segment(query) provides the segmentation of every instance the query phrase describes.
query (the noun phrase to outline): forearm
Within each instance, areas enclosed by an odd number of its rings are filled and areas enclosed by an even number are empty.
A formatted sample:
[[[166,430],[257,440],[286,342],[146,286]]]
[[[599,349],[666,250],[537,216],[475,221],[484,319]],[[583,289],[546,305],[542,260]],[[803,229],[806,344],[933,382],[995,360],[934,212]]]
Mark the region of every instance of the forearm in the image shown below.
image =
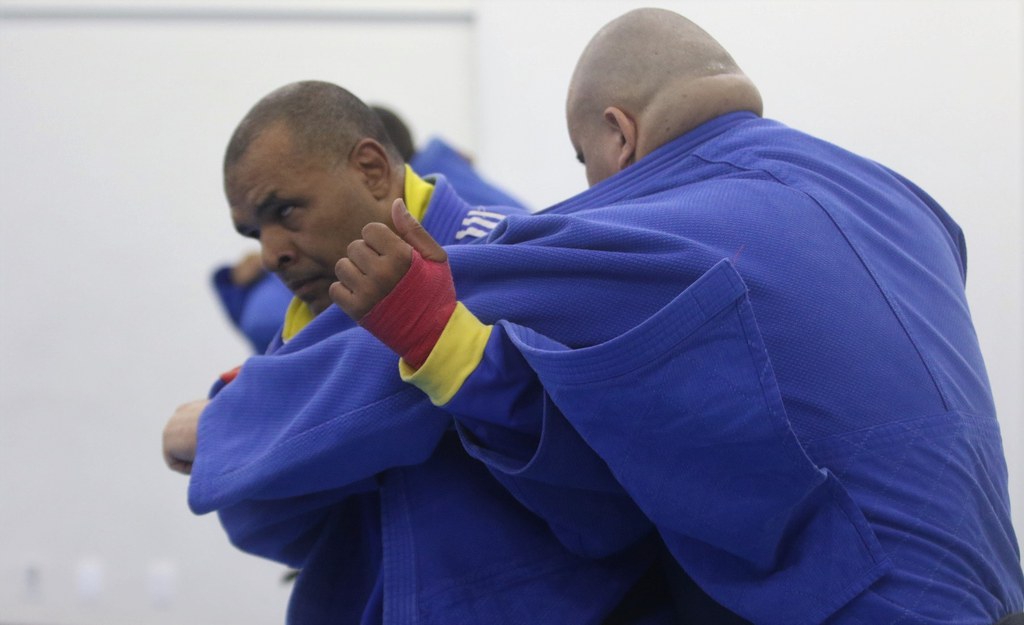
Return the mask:
[[[504,332],[481,322],[457,302],[445,250],[430,240],[397,201],[392,211],[395,233],[384,227],[364,228],[365,239],[349,246],[349,255],[336,265],[337,282],[331,288],[331,298],[345,312],[402,358],[402,377],[424,390],[434,403],[455,415],[464,446],[471,455],[483,462],[520,502],[544,519],[568,548],[587,555],[606,555],[626,546],[650,530],[650,525],[625,494],[601,459],[581,440],[550,401],[532,369],[504,337]],[[595,523],[589,510],[608,512],[604,519],[615,519],[615,523]]]
[[[402,379],[426,393],[432,403],[456,417],[466,431],[507,456],[525,461],[532,455],[540,439],[544,394],[537,378],[520,354],[508,344],[503,330],[480,322],[470,311],[460,304],[455,310],[426,360],[420,368],[414,370],[403,358],[399,367]]]
[[[403,362],[399,365],[404,379],[422,389],[434,403],[455,417],[457,430],[467,453],[486,465],[493,475],[524,505],[545,520],[562,542],[572,551],[590,557],[604,557],[634,542],[652,529],[603,462],[576,433],[545,392],[537,376],[506,333],[511,324],[504,321],[494,326],[482,324],[461,305],[423,366],[416,371]]]
[[[251,499],[282,499],[346,487],[393,467],[414,464],[428,457],[450,422],[450,417],[431,405],[416,389],[403,385],[395,372],[395,357],[369,335],[356,329],[333,334],[318,321],[318,327],[309,327],[308,345],[289,346],[279,354],[249,358],[238,376],[210,402],[199,421],[198,444],[189,492],[190,507],[199,514]],[[330,335],[322,340],[315,340],[319,331]]]

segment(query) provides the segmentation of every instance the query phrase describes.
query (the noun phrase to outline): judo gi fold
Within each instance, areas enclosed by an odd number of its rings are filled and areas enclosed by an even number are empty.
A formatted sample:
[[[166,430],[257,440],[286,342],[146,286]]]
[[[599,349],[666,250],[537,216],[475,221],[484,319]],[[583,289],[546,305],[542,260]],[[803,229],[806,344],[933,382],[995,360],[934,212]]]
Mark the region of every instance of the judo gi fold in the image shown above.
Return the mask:
[[[459,299],[480,319],[495,325],[491,362],[521,362],[507,396],[471,398],[480,385],[472,374],[447,408],[457,416],[456,439],[450,414],[399,380],[395,356],[331,308],[276,353],[247,361],[237,380],[216,397],[202,417],[189,501],[196,512],[245,508],[245,514],[221,514],[227,530],[242,548],[308,565],[325,559],[321,546],[340,523],[328,516],[357,499],[380,497],[379,510],[355,516],[365,537],[382,531],[384,622],[433,622],[441,603],[449,618],[502,619],[483,597],[408,590],[412,581],[487,565],[474,551],[480,519],[501,509],[502,530],[489,538],[526,568],[568,570],[602,583],[554,598],[542,575],[520,598],[535,617],[553,600],[570,614],[631,584],[650,557],[637,541],[656,529],[683,569],[722,605],[756,623],[992,623],[1023,602],[1019,555],[1009,518],[1005,465],[990,392],[963,292],[966,266],[962,235],[943,210],[920,190],[883,167],[773,122],[740,112],[719,118],[658,149],[635,165],[540,215],[506,218],[484,243],[447,248]],[[484,411],[504,401],[519,423],[537,423],[533,436],[511,437]],[[433,561],[388,556],[446,545]],[[516,591],[482,583],[474,591],[511,597]],[[446,505],[445,524],[429,523],[439,497]],[[298,501],[292,525],[282,522],[292,499]],[[457,465],[466,478],[435,479]],[[630,563],[604,567],[612,553]]]
[[[600,456],[607,459],[619,481],[659,529],[676,558],[700,585],[713,588],[722,578],[745,589],[727,602],[732,610],[760,623],[819,623],[881,576],[891,566],[863,515],[833,475],[811,463],[792,432],[740,277],[724,260],[650,319],[622,336],[594,347],[571,350],[529,330],[509,325],[505,329],[551,395],[553,402]],[[639,389],[648,391],[627,404],[618,399]]]

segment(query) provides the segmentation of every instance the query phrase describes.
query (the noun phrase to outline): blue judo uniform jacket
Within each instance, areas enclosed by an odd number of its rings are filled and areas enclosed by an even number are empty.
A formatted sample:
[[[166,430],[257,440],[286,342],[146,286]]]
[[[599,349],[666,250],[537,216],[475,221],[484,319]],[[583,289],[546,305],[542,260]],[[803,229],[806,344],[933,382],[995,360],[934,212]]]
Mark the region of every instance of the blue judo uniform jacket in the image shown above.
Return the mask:
[[[505,219],[485,243],[448,249],[459,297],[483,322],[497,323],[493,350],[519,381],[523,362],[532,374],[514,395],[536,416],[537,436],[513,439],[487,414],[496,399],[459,397],[449,410],[475,427],[458,427],[461,447],[452,444],[449,416],[396,378],[395,357],[360,330],[342,331],[341,311],[327,310],[275,356],[251,359],[201,419],[189,501],[197,512],[219,509],[229,534],[244,548],[299,564],[332,561],[321,581],[338,593],[382,570],[383,585],[362,584],[382,594],[384,622],[553,622],[555,605],[566,622],[594,622],[584,607],[620,595],[649,561],[648,538],[656,530],[684,571],[719,603],[754,623],[982,624],[1022,607],[1020,557],[1009,518],[1006,471],[991,395],[964,296],[965,252],[959,229],[931,198],[888,169],[749,113],[716,119],[650,154],[635,165],[538,216]],[[499,608],[516,590],[474,574],[483,526],[501,553],[516,553],[535,584],[513,600],[523,611],[513,618]],[[365,572],[330,557],[337,527],[368,533],[382,527],[382,555],[367,553]],[[561,592],[537,562],[550,558],[608,585]],[[464,480],[437,479],[429,469],[464,464],[463,449],[491,472]],[[558,544],[528,542],[530,521],[506,494],[530,510]],[[475,581],[459,599],[432,584],[448,575]],[[269,386],[289,391],[253,398]],[[496,510],[490,526],[476,520]],[[342,514],[362,500],[366,510]]]
[[[212,402],[201,418],[197,456],[190,483],[189,503],[197,514],[216,510],[232,542],[243,550],[302,569],[289,604],[289,624],[386,623],[596,623],[612,621],[658,624],[670,621],[667,597],[645,588],[629,592],[657,559],[659,545],[637,530],[630,549],[593,558],[566,549],[543,521],[518,503],[483,466],[465,453],[447,415],[430,405],[418,390],[399,382],[396,357],[334,308],[320,315],[285,345],[276,337],[267,355],[250,358],[232,383],[216,382]],[[490,229],[503,215],[523,212],[515,207],[478,208],[465,203],[442,176],[437,176],[423,226],[442,242],[473,241],[484,219]],[[588,498],[597,505],[607,498],[626,505],[630,515],[608,515],[616,523],[649,526],[621,492]],[[335,373],[351,380],[336,385]]]

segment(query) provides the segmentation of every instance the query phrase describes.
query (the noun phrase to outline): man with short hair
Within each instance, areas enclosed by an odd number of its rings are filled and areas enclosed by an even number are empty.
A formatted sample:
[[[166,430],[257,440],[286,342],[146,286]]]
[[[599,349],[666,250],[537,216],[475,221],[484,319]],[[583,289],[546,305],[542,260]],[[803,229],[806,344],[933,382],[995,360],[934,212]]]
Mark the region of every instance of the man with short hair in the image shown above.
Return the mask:
[[[906,179],[875,163],[761,117],[761,95],[720,44],[689,20],[665,10],[644,9],[628,13],[603,28],[586,47],[573,76],[566,105],[570,136],[592,189],[525,220],[510,217],[480,246],[449,250],[437,245],[396,201],[392,230],[371,226],[336,268],[333,301],[401,357],[400,374],[455,417],[464,446],[540,516],[605,548],[623,543],[618,526],[597,527],[588,509],[569,510],[529,481],[574,494],[585,480],[584,461],[595,451],[658,532],[686,576],[733,614],[759,624],[989,624],[1021,610],[1024,596],[1019,553],[1009,515],[1006,469],[990,389],[963,292],[967,258],[961,230],[934,200]],[[476,265],[491,258],[503,261],[502,271],[480,272]],[[446,313],[425,319],[414,311],[425,302]],[[724,622],[691,616],[691,593],[679,603],[693,622]],[[566,445],[574,430],[588,446]]]
[[[292,297],[291,292],[277,277],[264,271],[259,253],[247,255],[234,265],[219,267],[212,276],[213,286],[224,309],[232,322],[249,341],[256,353],[265,353],[279,331]],[[468,159],[440,138],[434,137],[421,150],[415,150],[410,130],[399,116],[390,110],[381,106],[370,107],[380,120],[395,150],[417,175],[426,176],[434,174],[441,174],[449,186],[469,204],[484,207],[500,206],[526,210],[525,206],[506,192],[483,179],[474,169]],[[472,240],[485,235],[495,222],[494,218],[486,215],[468,214],[456,236]],[[490,208],[486,210],[503,214],[510,211]]]
[[[565,535],[530,512],[462,449],[448,415],[430,405],[418,390],[400,385],[395,369],[396,357],[331,304],[328,293],[336,262],[350,253],[349,243],[387,225],[393,200],[400,197],[433,236],[444,243],[469,243],[497,226],[510,210],[468,206],[441,176],[425,181],[404,165],[375,115],[351,93],[328,83],[306,82],[285,86],[262,99],[238,125],[225,156],[225,188],[236,230],[260,241],[264,264],[295,292],[281,335],[265,356],[256,356],[215,384],[211,398],[182,405],[164,431],[164,459],[173,469],[190,474],[189,503],[198,514],[216,510],[232,542],[242,549],[300,569],[289,607],[289,623],[527,623],[667,622],[669,601],[655,568],[658,546],[639,512],[622,492],[597,494],[613,524],[634,527],[628,548],[594,555],[584,544],[568,548],[560,541]],[[416,314],[428,319],[439,311],[423,305]]]

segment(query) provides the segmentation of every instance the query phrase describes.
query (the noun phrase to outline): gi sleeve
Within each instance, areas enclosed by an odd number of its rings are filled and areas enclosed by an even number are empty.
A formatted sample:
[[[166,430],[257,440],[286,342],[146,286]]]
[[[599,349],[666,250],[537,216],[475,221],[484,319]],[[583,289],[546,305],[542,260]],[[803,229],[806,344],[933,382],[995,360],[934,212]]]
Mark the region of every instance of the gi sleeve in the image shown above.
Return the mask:
[[[656,527],[678,563],[706,592],[724,606],[751,621],[771,625],[821,623],[886,573],[891,564],[864,516],[835,476],[811,461],[791,429],[743,280],[728,261],[719,262],[666,306],[624,334],[595,346],[574,350],[524,328],[509,327],[510,338],[538,376],[551,399],[591,448],[608,464],[616,478]]]
[[[345,488],[276,500],[244,500],[218,510],[219,519],[232,544],[242,551],[300,569],[305,566],[306,561],[317,541],[321,539],[323,528],[336,504],[354,495],[374,491],[376,484],[370,479]]]
[[[582,440],[546,394],[536,374],[507,335],[506,325],[484,325],[460,302],[424,364],[416,371],[402,360],[399,368],[402,379],[422,389],[433,403],[455,417],[456,429],[468,454],[484,463],[513,496],[545,521],[568,549],[588,557],[605,557],[632,544],[653,529],[614,478],[605,464]]]
[[[255,356],[246,361],[237,378],[217,393],[205,409],[198,423],[196,456],[189,484],[189,506],[198,515],[246,501],[279,500],[350,487],[390,468],[418,464],[430,456],[452,418],[428,403],[417,389],[403,385],[396,370],[394,355],[367,333],[355,330],[338,332],[330,320],[344,317],[340,310],[323,312],[314,323],[273,356]]]

